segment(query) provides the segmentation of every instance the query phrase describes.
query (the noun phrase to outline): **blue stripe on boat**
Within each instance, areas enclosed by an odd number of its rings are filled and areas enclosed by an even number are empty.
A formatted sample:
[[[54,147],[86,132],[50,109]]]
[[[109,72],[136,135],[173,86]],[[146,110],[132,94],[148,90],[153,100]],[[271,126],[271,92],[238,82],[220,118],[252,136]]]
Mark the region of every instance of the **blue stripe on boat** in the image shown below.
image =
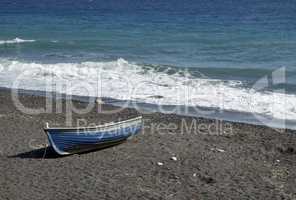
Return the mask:
[[[68,129],[66,128],[60,129],[56,128],[52,129],[45,129],[49,139],[50,144],[51,144],[57,153],[62,155],[67,154],[78,152],[82,152],[94,148],[98,148],[102,145],[110,144],[110,145],[121,140],[127,139],[129,137],[137,133],[141,130],[142,126],[142,118],[137,118],[126,121],[113,124],[104,126],[99,126],[97,131],[95,128],[86,128],[88,129],[76,128],[78,129],[72,128]]]

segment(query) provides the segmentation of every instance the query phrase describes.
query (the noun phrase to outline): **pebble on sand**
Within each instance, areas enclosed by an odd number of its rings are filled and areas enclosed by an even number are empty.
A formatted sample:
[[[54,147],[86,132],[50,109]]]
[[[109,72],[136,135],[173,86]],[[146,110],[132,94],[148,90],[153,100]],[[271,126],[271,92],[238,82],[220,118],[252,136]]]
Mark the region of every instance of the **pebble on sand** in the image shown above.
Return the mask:
[[[212,151],[225,152],[225,150],[217,148],[211,148]]]
[[[177,161],[177,157],[174,156],[170,158],[172,159],[170,160]]]
[[[106,103],[100,98],[96,98],[95,103],[99,105]]]
[[[158,167],[159,166],[163,166],[163,163],[161,162],[157,162]]]

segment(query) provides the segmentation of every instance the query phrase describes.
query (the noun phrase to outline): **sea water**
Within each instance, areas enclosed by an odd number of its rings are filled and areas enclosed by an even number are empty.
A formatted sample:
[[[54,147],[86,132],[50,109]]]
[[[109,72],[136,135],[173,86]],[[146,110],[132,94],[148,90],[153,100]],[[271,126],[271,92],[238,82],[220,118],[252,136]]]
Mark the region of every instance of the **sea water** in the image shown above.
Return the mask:
[[[291,121],[292,127],[296,118],[296,2],[291,0],[284,1],[276,0],[243,0],[239,1],[225,0],[194,0],[177,1],[173,0],[125,0],[121,1],[81,0],[29,0],[25,1],[17,0],[5,1],[0,1],[0,86],[4,87],[37,90],[48,90],[79,95],[107,97],[113,99],[134,101],[154,105],[200,107],[208,109],[219,110],[219,116],[223,117],[222,113],[241,113],[232,119],[244,122],[244,115],[263,116],[270,119]],[[70,90],[59,85],[72,85]],[[233,114],[225,114],[229,120]],[[86,90],[87,86],[93,89]]]

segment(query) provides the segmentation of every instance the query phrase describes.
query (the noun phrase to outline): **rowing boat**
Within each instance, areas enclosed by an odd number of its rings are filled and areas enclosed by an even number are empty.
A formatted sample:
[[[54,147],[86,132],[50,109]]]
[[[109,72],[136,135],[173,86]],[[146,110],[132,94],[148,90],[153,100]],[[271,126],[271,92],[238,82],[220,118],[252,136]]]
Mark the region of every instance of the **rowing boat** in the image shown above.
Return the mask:
[[[49,128],[48,124],[44,130],[47,135],[50,144],[56,152],[60,155],[67,155],[75,153],[79,153],[84,152],[115,145],[122,142],[131,136],[137,134],[141,130],[142,126],[142,117],[138,117],[123,121],[90,127],[61,128]]]

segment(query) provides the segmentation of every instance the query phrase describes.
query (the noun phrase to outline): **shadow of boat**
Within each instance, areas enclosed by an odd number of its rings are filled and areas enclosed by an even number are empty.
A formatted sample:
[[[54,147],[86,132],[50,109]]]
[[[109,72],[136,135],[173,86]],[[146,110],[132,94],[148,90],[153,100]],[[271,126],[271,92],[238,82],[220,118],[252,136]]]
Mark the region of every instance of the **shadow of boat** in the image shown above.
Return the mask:
[[[49,146],[44,148],[36,149],[26,152],[11,156],[8,157],[10,158],[14,158],[31,159],[52,159],[62,157],[55,152],[53,148]]]
[[[66,155],[62,156],[56,153],[52,147],[50,146],[42,148],[39,149],[36,149],[26,152],[11,156],[7,156],[10,158],[14,158],[31,159],[54,159],[61,158],[73,155],[73,154]],[[94,149],[90,149],[80,153],[74,153],[80,155],[89,153],[113,147],[125,142],[127,140],[123,140],[118,142],[107,146],[101,146],[97,147]]]

